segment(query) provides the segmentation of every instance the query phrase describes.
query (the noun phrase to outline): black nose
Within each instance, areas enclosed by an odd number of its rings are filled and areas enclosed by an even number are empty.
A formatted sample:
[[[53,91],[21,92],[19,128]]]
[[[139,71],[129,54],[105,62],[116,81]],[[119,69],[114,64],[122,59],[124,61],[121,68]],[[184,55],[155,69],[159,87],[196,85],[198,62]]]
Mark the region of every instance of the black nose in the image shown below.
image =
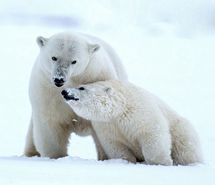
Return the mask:
[[[68,95],[68,92],[65,90],[64,90],[60,93],[64,96]]]
[[[69,93],[65,90],[64,89],[61,93],[64,99],[68,101],[69,100],[73,100],[78,101],[79,99],[80,98],[75,98],[74,95],[69,95]]]
[[[64,98],[64,99],[69,100],[72,98],[68,93],[66,90],[63,90],[61,93]]]
[[[63,86],[64,82],[65,82],[63,78],[58,79],[60,78],[56,78],[55,77],[54,82],[57,87],[59,87]]]

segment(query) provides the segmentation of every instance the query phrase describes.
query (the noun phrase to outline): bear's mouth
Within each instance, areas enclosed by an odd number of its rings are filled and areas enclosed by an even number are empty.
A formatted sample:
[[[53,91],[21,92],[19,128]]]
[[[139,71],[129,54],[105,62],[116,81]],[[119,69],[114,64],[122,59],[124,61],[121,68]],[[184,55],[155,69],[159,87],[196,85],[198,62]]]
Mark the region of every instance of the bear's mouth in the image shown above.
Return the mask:
[[[78,98],[74,98],[76,97],[72,96],[68,98],[67,101],[71,100],[78,101],[80,99]]]
[[[59,87],[63,86],[65,84],[63,83],[55,83],[56,86]]]
[[[75,98],[74,94],[70,94],[65,90],[64,89],[61,93],[64,99],[68,101],[73,100],[73,101],[77,101],[80,99],[76,97]]]

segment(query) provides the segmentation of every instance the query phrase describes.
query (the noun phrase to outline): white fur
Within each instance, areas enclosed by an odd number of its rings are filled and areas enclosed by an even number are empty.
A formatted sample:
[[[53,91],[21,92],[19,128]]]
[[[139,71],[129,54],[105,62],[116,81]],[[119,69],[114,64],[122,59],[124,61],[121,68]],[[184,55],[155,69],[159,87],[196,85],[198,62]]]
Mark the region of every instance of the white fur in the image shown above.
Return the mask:
[[[83,136],[91,134],[94,138],[98,151],[99,159],[104,159],[102,152],[102,148],[89,121],[83,119],[77,116],[63,100],[61,93],[63,87],[56,87],[54,84],[54,78],[63,78],[65,81],[64,87],[68,86],[72,86],[103,80],[114,79],[127,80],[126,74],[120,60],[112,48],[102,40],[91,36],[78,33],[73,33],[64,32],[55,35],[48,39],[41,37],[36,38],[39,46],[40,46],[40,53],[32,70],[30,82],[29,92],[32,109],[32,116],[26,140],[25,155],[30,156],[37,155],[54,158],[62,157],[67,155],[67,146],[69,137],[72,131]],[[57,58],[57,62],[52,60],[53,56]],[[76,59],[76,64],[70,63]]]
[[[202,162],[202,157],[201,150],[197,134],[188,121],[180,116],[159,99],[150,93],[127,82],[121,82],[114,80],[82,85],[86,89],[81,91],[77,88],[69,88],[66,90],[69,94],[69,95],[79,99],[78,101],[70,100],[67,101],[76,113],[85,119],[92,120],[92,124],[108,158],[122,158],[132,162],[140,161],[144,161],[148,164],[156,164],[167,165],[178,164],[185,165],[193,163]]]

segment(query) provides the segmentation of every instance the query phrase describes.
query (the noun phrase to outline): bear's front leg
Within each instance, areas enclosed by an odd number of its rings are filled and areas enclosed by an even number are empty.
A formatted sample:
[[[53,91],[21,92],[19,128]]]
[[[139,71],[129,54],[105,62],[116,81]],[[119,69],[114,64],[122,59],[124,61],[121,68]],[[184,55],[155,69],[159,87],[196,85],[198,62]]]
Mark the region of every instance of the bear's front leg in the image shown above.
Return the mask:
[[[40,155],[36,149],[35,146],[33,136],[33,125],[32,118],[31,118],[29,126],[26,137],[25,147],[24,151],[24,155],[28,157],[36,156],[40,156]]]
[[[111,140],[106,140],[106,142],[104,148],[105,152],[107,155],[109,159],[123,159],[133,163],[136,163],[137,161],[136,157],[134,155],[130,149],[128,147],[121,143]]]
[[[102,146],[100,141],[94,129],[92,127],[92,137],[94,141],[97,153],[97,159],[99,160],[103,160],[101,161],[106,160],[108,159],[108,158],[103,148],[103,146]]]
[[[52,122],[46,121],[47,122],[36,120],[35,121],[36,123],[34,124],[33,131],[34,136],[35,146],[38,152],[40,153],[41,157],[58,158],[67,156],[67,147],[70,135],[70,130],[68,125],[55,122],[52,119]]]
[[[92,136],[96,149],[97,153],[97,159],[100,160],[104,160],[108,159],[108,158],[105,153],[103,148],[95,131],[93,127],[92,126],[91,122],[79,117],[76,117],[76,119],[73,119],[71,126],[73,132],[78,135],[81,136]]]

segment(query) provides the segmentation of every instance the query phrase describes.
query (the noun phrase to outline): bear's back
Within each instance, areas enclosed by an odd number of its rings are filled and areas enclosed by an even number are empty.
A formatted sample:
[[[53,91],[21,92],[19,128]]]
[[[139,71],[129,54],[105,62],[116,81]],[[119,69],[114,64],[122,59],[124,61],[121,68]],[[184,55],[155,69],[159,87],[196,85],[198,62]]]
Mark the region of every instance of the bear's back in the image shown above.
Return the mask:
[[[128,80],[127,73],[126,74],[125,69],[120,58],[114,50],[108,43],[101,39],[94,36],[89,35],[85,34],[82,34],[82,36],[83,36],[90,42],[99,44],[110,58],[111,58],[111,61],[115,69],[119,80],[123,81],[127,81]]]

